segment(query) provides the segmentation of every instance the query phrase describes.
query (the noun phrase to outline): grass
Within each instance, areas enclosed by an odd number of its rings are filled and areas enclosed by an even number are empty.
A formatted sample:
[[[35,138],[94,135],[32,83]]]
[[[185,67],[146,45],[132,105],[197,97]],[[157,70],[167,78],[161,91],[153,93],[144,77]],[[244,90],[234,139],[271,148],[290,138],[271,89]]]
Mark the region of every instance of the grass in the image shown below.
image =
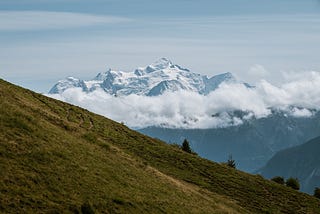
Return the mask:
[[[259,176],[254,176],[182,151],[178,148],[140,134],[131,130],[125,126],[77,107],[29,91],[0,80],[0,212],[7,213],[61,212],[72,213],[81,212],[82,208],[89,208],[99,213],[320,213],[320,201],[316,198],[266,180]]]

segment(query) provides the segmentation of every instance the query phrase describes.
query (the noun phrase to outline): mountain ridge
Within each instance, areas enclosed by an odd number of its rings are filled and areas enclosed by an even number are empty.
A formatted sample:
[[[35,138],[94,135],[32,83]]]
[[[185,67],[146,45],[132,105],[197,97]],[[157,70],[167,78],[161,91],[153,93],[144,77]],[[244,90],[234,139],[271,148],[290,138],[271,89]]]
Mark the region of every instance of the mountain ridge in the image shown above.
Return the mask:
[[[91,92],[98,89],[103,89],[106,93],[119,96],[124,96],[132,94],[150,96],[157,96],[162,94],[167,91],[174,92],[174,91],[183,90],[190,91],[205,95],[218,88],[221,83],[240,83],[230,72],[217,75],[209,78],[205,75],[194,73],[187,69],[175,64],[166,58],[162,58],[145,67],[138,68],[131,72],[118,71],[109,69],[105,72],[99,73],[91,80],[86,81],[71,77],[59,81],[53,86],[49,92],[49,94],[59,94],[70,88],[80,88],[85,92]],[[249,83],[243,83],[245,86],[250,87]]]
[[[267,178],[271,178],[277,176],[282,176],[285,178],[293,177],[299,180],[301,186],[301,190],[308,193],[313,194],[315,187],[320,187],[320,158],[319,154],[320,148],[320,137],[316,137],[300,145],[282,150],[278,152],[268,161],[266,165],[259,170],[257,172]]]

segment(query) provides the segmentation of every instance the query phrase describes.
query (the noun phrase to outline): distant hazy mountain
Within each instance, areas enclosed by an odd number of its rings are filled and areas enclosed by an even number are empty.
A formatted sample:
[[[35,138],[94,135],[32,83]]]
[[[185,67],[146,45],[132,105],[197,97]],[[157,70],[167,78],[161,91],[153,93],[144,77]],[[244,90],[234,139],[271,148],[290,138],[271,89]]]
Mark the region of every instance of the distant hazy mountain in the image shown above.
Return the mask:
[[[258,172],[264,176],[264,177],[271,178],[275,176],[282,176],[285,178],[293,177],[298,178],[301,186],[301,190],[309,193],[313,193],[315,187],[320,187],[320,137],[317,137],[301,145],[287,149],[281,151],[275,154],[269,162]]]
[[[131,72],[117,71],[109,69],[108,71],[98,74],[94,79],[86,81],[71,77],[61,80],[56,84],[53,87],[49,92],[51,94],[58,94],[70,88],[80,88],[85,92],[90,92],[97,89],[101,89],[110,94],[115,95],[126,95],[133,94],[151,96],[155,96],[163,94],[166,91],[171,91],[185,90],[199,93],[200,94],[207,94],[214,90],[222,83],[233,83],[238,82],[231,73],[226,73],[214,76],[210,78],[206,76],[191,72],[191,71],[173,63],[169,60],[165,58],[162,58],[157,61],[143,68],[139,68]],[[248,84],[244,83],[246,86],[250,87]]]
[[[311,117],[293,117],[281,112],[274,112],[266,118],[246,120],[242,125],[211,129],[172,129],[157,127],[144,128],[139,131],[147,135],[172,143],[181,143],[185,137],[190,141],[194,150],[202,156],[212,160],[221,162],[226,160],[231,153],[237,164],[237,168],[250,172],[258,169],[265,165],[270,158],[278,151],[290,147],[294,146],[320,135],[320,113],[316,113]]]

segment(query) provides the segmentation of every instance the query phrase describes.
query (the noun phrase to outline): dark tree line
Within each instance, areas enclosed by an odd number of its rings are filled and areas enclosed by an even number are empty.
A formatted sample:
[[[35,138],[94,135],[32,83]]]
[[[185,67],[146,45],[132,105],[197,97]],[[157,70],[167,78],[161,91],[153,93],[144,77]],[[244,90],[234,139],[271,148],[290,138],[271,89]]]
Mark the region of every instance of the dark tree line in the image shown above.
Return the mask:
[[[288,178],[285,182],[285,179],[284,178],[280,176],[277,176],[271,179],[271,181],[273,181],[282,185],[286,185],[286,186],[296,190],[299,190],[300,188],[300,184],[298,179],[296,178],[291,178],[293,177]]]

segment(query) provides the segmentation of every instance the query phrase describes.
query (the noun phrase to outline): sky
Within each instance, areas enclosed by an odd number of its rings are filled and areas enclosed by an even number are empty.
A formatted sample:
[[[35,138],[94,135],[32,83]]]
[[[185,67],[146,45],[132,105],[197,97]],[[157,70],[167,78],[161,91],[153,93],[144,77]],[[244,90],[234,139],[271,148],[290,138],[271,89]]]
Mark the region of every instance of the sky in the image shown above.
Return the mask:
[[[320,70],[319,52],[320,48],[320,1],[314,0],[173,0],[89,0],[0,0],[0,78],[45,94],[60,79],[70,76],[86,79],[94,77],[97,73],[105,71],[109,68],[127,71],[150,64],[159,58],[166,57],[175,63],[187,68],[194,72],[210,76],[225,72],[231,72],[240,79],[252,83],[265,79],[274,84],[281,85],[287,75]]]

